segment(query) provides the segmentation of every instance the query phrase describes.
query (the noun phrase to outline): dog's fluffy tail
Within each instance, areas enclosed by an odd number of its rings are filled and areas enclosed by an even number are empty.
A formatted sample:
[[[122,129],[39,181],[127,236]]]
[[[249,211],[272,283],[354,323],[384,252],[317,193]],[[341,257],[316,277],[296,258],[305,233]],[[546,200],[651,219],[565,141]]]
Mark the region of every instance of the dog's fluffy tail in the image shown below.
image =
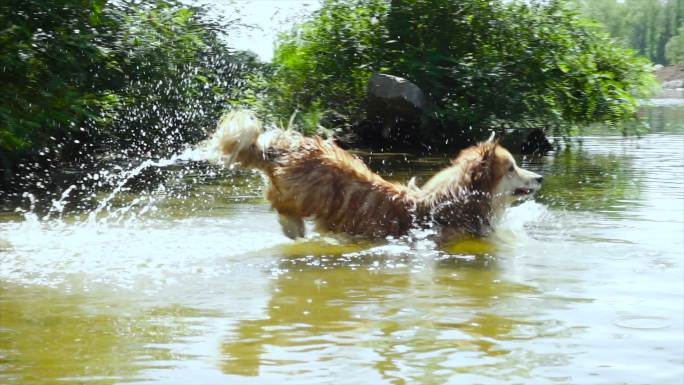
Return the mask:
[[[264,132],[261,122],[256,118],[252,112],[245,110],[236,110],[228,113],[219,120],[216,131],[205,142],[205,146],[209,151],[213,160],[218,160],[230,164],[236,162],[240,163],[244,167],[254,167],[258,168],[264,160],[264,155],[268,145],[266,138],[260,138]]]

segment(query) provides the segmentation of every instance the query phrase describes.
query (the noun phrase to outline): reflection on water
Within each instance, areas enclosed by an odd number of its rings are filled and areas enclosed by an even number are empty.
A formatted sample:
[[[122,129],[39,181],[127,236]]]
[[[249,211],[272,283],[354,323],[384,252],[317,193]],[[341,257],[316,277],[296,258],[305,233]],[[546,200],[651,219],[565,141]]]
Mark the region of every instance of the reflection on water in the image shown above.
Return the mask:
[[[246,384],[339,382],[384,384],[505,383],[681,383],[684,378],[684,286],[684,134],[666,129],[640,138],[585,137],[568,148],[544,157],[520,160],[528,169],[545,174],[546,184],[536,200],[510,209],[498,233],[487,241],[467,240],[439,249],[420,231],[405,239],[372,242],[315,236],[295,243],[281,236],[275,216],[258,196],[258,176],[230,171],[199,175],[189,170],[154,193],[155,199],[131,205],[145,193],[127,191],[111,200],[115,203],[94,222],[77,213],[43,219],[31,214],[5,213],[0,224],[0,384],[137,383],[181,384],[236,383]],[[426,178],[446,160],[372,156],[373,167],[396,179]]]
[[[638,161],[638,157],[631,154],[629,149],[615,149],[615,138],[603,138],[607,151],[602,154],[592,154],[584,150],[584,143],[577,143],[575,147],[562,149],[555,155],[552,161],[545,162],[543,166],[546,172],[544,193],[537,197],[537,201],[545,203],[556,209],[579,210],[609,214],[613,212],[619,217],[624,216],[627,207],[639,202],[639,195],[643,192],[644,171],[635,166],[633,162]]]
[[[215,311],[201,311],[171,304],[157,305],[136,303],[129,298],[117,298],[111,293],[72,294],[52,291],[41,287],[21,287],[4,284],[0,294],[2,298],[2,322],[0,332],[0,349],[2,356],[0,377],[3,383],[37,383],[44,384],[83,383],[106,384],[133,380],[142,381],[145,377],[139,367],[156,368],[173,368],[176,361],[194,358],[192,354],[175,351],[170,347],[179,340],[202,336],[203,319],[217,316]]]
[[[295,374],[308,375],[321,380],[334,376],[345,378],[351,374],[369,382],[409,383],[424,380],[429,383],[440,383],[455,375],[494,372],[498,369],[520,365],[506,341],[533,339],[541,334],[552,335],[572,332],[522,309],[530,309],[529,302],[539,298],[539,293],[530,286],[504,281],[495,268],[486,268],[480,263],[464,267],[452,260],[443,260],[429,272],[412,273],[409,266],[387,270],[373,268],[379,261],[370,257],[356,267],[339,267],[331,260],[316,259],[317,267],[305,262],[289,261],[282,263],[287,271],[274,282],[271,297],[261,318],[242,321],[222,345],[223,362],[221,369],[228,374],[248,376],[261,376]],[[528,362],[522,370],[530,372],[539,362]],[[391,263],[405,265],[410,263],[407,256]],[[314,362],[320,362],[326,369],[316,366]]]

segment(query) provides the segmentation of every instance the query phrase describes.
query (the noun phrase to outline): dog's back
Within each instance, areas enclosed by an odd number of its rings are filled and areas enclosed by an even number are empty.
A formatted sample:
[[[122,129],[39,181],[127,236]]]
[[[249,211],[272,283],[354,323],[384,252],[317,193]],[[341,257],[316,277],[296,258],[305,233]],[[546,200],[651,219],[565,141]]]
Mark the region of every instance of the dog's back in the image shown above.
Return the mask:
[[[324,141],[319,138],[302,138],[299,150],[287,152],[276,158],[269,176],[271,181],[267,196],[275,209],[281,214],[301,217],[313,217],[321,230],[373,237],[405,234],[412,224],[412,212],[415,200],[412,196],[413,192],[404,186],[390,183],[371,171],[362,161],[330,142]]]
[[[264,132],[256,120],[248,112],[238,111],[222,119],[216,132],[208,141],[230,161],[238,162],[244,167],[260,169],[270,180],[266,195],[274,209],[278,211],[285,234],[293,238],[304,236],[303,218],[313,218],[319,230],[371,237],[397,236],[405,234],[412,225],[416,191],[405,186],[391,183],[372,172],[361,160],[329,141],[325,141],[318,137],[308,138],[291,131],[273,130]]]

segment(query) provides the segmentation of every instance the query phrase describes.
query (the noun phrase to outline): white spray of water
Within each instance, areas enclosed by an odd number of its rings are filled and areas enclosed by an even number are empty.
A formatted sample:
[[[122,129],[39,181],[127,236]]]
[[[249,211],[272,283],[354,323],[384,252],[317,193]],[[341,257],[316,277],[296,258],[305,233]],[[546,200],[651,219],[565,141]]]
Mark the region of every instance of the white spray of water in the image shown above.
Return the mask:
[[[110,206],[111,201],[121,192],[126,184],[133,178],[139,175],[141,172],[150,167],[167,167],[182,161],[201,161],[209,159],[212,155],[209,148],[205,146],[200,146],[196,148],[189,147],[182,152],[160,160],[146,160],[136,167],[130,170],[124,172],[117,176],[120,179],[116,186],[106,198],[101,201],[98,205],[88,216],[88,221],[92,223],[96,222],[99,214]],[[128,208],[140,202],[140,200],[135,200]],[[64,193],[60,201],[65,198]],[[63,203],[57,203],[63,207]],[[127,208],[124,212],[128,212]]]

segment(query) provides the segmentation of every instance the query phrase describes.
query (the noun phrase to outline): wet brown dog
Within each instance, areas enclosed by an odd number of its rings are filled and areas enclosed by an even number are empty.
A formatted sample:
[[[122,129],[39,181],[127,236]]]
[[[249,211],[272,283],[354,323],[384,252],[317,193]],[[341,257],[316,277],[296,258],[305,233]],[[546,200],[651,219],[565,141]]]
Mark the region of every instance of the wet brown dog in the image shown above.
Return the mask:
[[[235,111],[222,118],[216,131],[206,143],[229,164],[235,162],[246,168],[256,168],[265,174],[270,182],[265,195],[278,214],[284,233],[292,239],[305,236],[304,219],[313,219],[319,231],[351,234],[372,238],[404,235],[413,227],[436,226],[443,238],[455,235],[485,236],[491,231],[493,223],[513,201],[528,198],[541,187],[542,176],[518,167],[509,152],[492,140],[462,150],[449,167],[439,172],[420,188],[389,182],[373,172],[358,158],[329,141],[316,137],[305,137],[291,130],[263,130],[258,120],[248,111]]]

